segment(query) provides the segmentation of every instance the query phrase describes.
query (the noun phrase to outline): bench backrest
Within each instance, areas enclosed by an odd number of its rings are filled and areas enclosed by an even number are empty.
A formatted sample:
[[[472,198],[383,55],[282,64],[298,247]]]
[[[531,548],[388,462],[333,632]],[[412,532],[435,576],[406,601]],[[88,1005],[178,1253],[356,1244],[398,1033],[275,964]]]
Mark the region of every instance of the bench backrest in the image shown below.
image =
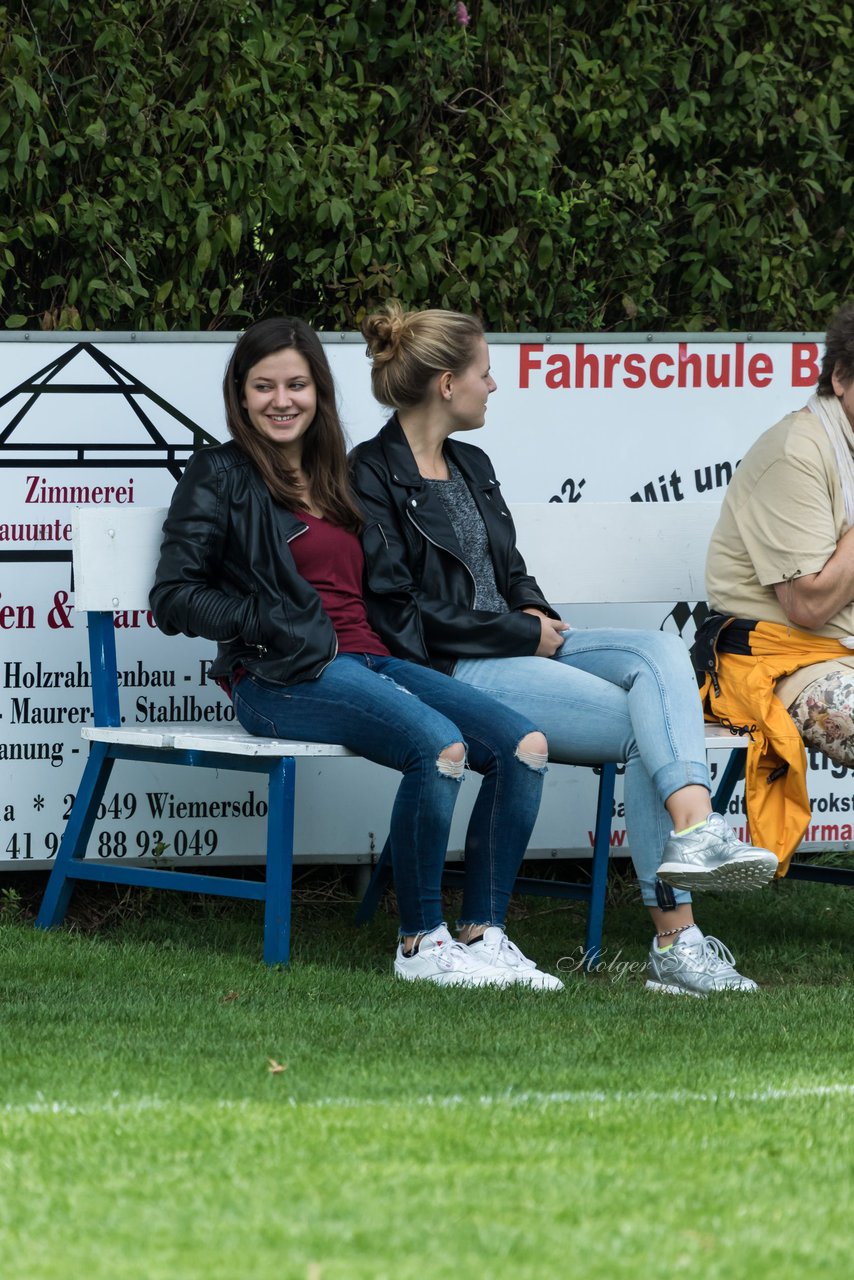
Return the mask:
[[[611,603],[634,604],[706,600],[704,572],[707,547],[720,510],[718,503],[642,503],[598,504],[582,502],[575,504],[521,504],[511,507],[517,529],[519,548],[547,598],[558,603],[598,604]]]
[[[646,503],[582,504],[518,504],[512,508],[521,552],[548,599],[562,603],[649,603],[704,600],[704,564],[709,538],[720,510],[717,503]],[[148,596],[157,562],[166,508],[144,507],[110,508],[79,508],[74,523],[75,607],[79,610],[111,611],[149,608]]]
[[[152,507],[88,507],[77,509],[73,523],[72,538],[75,584],[75,606],[77,610],[94,611],[149,610],[149,590],[153,582],[167,509]]]

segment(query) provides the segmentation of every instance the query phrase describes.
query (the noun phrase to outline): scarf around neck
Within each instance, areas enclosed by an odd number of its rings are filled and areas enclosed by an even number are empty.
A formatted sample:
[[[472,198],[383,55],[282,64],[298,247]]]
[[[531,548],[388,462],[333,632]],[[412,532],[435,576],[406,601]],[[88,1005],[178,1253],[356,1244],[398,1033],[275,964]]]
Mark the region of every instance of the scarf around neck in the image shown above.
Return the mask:
[[[854,525],[854,431],[841,404],[836,396],[821,396],[814,394],[808,402],[807,409],[820,420],[833,447],[836,458],[844,500],[846,519],[850,529]],[[854,650],[854,636],[847,636],[841,642],[846,648]]]
[[[807,409],[820,420],[833,447],[837,463],[844,500],[846,517],[849,528],[854,526],[854,431],[842,406],[835,396],[821,396],[814,394],[808,402]]]

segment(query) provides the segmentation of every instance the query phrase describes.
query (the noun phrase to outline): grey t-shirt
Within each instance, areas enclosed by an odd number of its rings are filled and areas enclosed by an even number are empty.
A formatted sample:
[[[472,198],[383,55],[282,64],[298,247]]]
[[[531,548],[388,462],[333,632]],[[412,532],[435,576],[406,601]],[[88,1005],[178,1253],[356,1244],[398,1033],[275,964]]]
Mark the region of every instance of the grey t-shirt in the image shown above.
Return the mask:
[[[451,460],[447,459],[450,475],[449,481],[429,479],[424,481],[441,499],[460,545],[464,559],[473,576],[476,589],[474,609],[497,613],[509,612],[508,604],[498,590],[485,527],[473,497],[460,471]]]

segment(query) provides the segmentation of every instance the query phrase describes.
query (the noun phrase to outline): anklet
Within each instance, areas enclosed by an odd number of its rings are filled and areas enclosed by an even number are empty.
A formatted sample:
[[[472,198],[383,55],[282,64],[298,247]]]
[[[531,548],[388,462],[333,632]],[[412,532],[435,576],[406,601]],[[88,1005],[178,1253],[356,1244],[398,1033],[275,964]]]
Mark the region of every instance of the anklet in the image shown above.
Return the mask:
[[[687,924],[670,930],[657,932],[656,936],[660,938],[663,937],[676,935],[692,927],[692,925]]]

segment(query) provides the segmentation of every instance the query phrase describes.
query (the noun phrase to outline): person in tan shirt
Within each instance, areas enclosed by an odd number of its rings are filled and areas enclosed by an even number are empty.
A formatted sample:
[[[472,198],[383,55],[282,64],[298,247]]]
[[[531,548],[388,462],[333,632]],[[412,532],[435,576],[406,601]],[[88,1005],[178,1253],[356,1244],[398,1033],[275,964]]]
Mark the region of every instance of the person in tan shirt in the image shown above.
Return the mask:
[[[757,439],[740,464],[726,494],[710,545],[706,567],[709,604],[718,614],[779,625],[791,639],[792,628],[803,634],[803,664],[777,681],[775,690],[807,745],[848,766],[854,766],[854,558],[854,302],[846,303],[830,323],[817,391],[805,408],[789,415]],[[839,643],[837,655],[816,663],[812,642],[817,636]],[[726,632],[720,632],[719,649],[727,651]]]

